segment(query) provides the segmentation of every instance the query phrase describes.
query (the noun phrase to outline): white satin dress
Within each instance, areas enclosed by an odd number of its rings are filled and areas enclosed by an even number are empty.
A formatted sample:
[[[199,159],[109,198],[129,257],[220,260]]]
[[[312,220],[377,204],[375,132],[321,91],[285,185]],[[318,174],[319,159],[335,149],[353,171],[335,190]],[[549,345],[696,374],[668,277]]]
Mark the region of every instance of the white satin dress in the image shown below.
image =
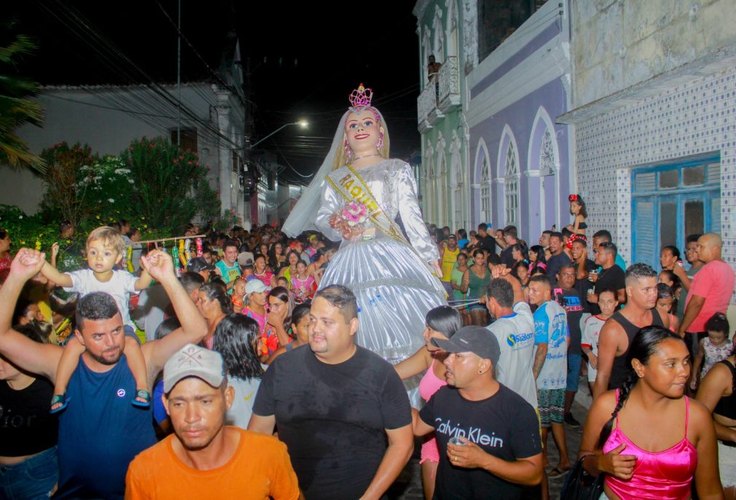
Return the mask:
[[[356,336],[357,343],[378,354],[394,365],[410,356],[424,344],[423,335],[426,313],[432,308],[446,304],[446,293],[439,279],[432,274],[429,263],[437,261],[439,257],[437,248],[429,235],[417,202],[416,185],[409,165],[401,160],[387,159],[373,165],[355,170],[360,175],[387,216],[396,221],[398,216],[411,247],[377,230],[374,239],[343,240],[340,233],[329,226],[329,216],[341,211],[347,202],[327,181],[323,187],[321,204],[315,223],[325,236],[334,241],[342,240],[340,248],[330,261],[320,284],[320,288],[335,284],[345,285],[356,294],[359,310],[359,329]],[[344,166],[328,175],[336,184],[349,170]]]

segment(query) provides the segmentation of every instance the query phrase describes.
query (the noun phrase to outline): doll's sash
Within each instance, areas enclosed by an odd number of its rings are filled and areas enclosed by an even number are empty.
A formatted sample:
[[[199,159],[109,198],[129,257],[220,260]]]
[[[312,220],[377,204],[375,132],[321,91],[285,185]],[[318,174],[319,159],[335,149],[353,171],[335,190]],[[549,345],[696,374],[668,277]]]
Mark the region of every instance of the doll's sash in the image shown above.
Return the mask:
[[[407,245],[413,249],[396,222],[386,215],[376,200],[370,189],[362,178],[355,169],[348,165],[348,172],[344,175],[336,182],[328,175],[327,180],[336,192],[340,194],[347,202],[355,202],[366,206],[368,217],[376,228],[392,238]]]

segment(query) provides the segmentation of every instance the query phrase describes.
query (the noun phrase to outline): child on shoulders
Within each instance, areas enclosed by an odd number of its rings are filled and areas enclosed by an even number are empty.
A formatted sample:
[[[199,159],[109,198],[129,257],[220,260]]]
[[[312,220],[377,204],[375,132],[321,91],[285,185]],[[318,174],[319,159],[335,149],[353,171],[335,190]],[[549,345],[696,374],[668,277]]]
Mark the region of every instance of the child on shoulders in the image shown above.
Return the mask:
[[[125,337],[125,355],[136,384],[136,392],[132,405],[149,408],[151,397],[148,386],[146,365],[129,312],[129,303],[128,294],[136,292],[148,287],[153,279],[144,268],[138,278],[127,271],[115,269],[124,257],[125,247],[124,239],[118,230],[108,226],[101,226],[90,232],[86,242],[86,260],[89,268],[66,273],[61,273],[48,262],[43,265],[41,272],[44,276],[69,292],[77,292],[80,298],[92,292],[106,292],[114,298],[122,317]],[[78,336],[71,336],[62,354],[58,367],[54,392],[51,404],[51,413],[56,413],[67,407],[66,390],[69,382],[78,365],[79,357],[86,351]]]

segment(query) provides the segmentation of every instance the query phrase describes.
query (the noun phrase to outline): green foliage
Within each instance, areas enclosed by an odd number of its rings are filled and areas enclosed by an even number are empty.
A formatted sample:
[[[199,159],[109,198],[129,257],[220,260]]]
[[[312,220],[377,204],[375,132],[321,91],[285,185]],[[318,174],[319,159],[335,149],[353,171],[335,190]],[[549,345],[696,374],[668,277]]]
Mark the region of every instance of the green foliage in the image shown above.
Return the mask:
[[[35,44],[26,36],[18,34],[8,46],[0,48],[0,162],[16,167],[29,167],[40,173],[44,171],[45,166],[41,158],[30,152],[26,143],[17,135],[16,130],[25,123],[41,124],[42,120],[42,109],[38,102],[31,98],[38,93],[38,87],[36,83],[15,75],[15,64],[19,57],[31,53],[35,48]]]
[[[93,208],[85,203],[86,185],[79,182],[88,174],[88,170],[97,160],[88,145],[80,145],[79,142],[70,147],[65,141],[43,150],[41,155],[47,166],[43,176],[47,188],[41,204],[41,210],[47,220],[67,220],[76,226],[85,218],[91,214]]]
[[[143,240],[181,235],[186,224],[198,216],[207,221],[218,219],[220,204],[217,194],[209,185],[206,178],[206,169],[199,165],[196,155],[184,151],[162,139],[143,139],[133,142],[129,148],[119,156],[96,157],[87,145],[61,143],[41,152],[48,166],[43,176],[47,188],[39,214],[29,217],[18,208],[0,205],[0,226],[9,230],[15,248],[34,246],[39,242],[42,249],[48,252],[52,243],[59,239],[59,224],[63,219],[72,222],[77,230],[74,239],[83,248],[88,232],[101,225],[112,225],[124,218],[141,231]]]
[[[181,149],[167,140],[160,138],[149,139],[145,138],[133,142],[120,158],[134,180],[130,201],[137,213],[146,218],[153,227],[166,228],[175,234],[196,216],[210,217],[214,206],[219,204],[216,194],[206,183],[206,169],[200,166],[196,155]]]
[[[22,247],[26,247],[37,248],[50,253],[51,244],[57,240],[59,232],[57,226],[45,223],[43,219],[40,215],[29,216],[16,206],[0,205],[0,228],[7,230],[11,238],[13,253],[18,249]]]

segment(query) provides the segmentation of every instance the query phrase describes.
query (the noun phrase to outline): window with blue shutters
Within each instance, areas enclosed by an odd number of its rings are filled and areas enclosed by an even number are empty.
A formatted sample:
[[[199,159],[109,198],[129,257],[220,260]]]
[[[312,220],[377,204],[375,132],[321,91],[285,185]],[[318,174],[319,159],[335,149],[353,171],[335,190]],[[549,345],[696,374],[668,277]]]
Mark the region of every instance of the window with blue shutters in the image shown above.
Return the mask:
[[[684,257],[685,238],[691,234],[710,232],[720,232],[720,154],[714,154],[703,157],[683,159],[663,164],[639,167],[632,170],[632,219],[633,227],[632,236],[633,262],[643,262],[652,265],[655,269],[659,269],[659,254],[662,247],[668,245],[674,245],[679,248]]]

